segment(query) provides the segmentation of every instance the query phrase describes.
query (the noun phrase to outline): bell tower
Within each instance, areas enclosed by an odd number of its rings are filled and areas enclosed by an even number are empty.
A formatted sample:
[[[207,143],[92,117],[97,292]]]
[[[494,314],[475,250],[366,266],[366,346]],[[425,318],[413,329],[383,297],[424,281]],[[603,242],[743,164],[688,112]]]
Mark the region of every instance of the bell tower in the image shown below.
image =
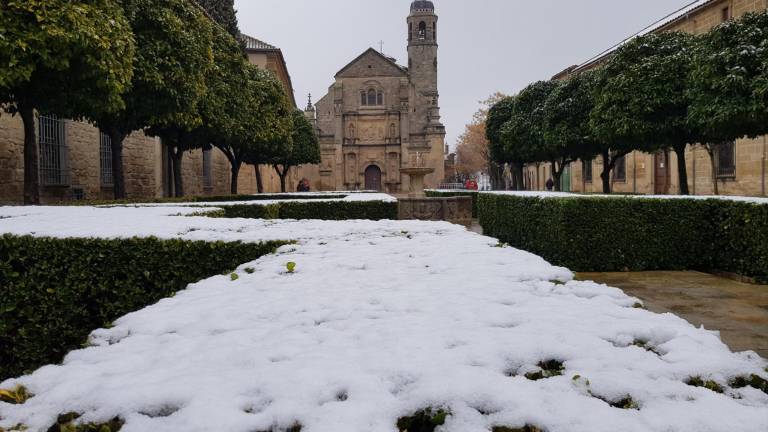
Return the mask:
[[[444,128],[440,122],[438,83],[438,44],[437,40],[438,32],[438,20],[433,1],[417,0],[412,2],[407,20],[408,28],[408,53],[409,57],[408,66],[410,83],[415,91],[410,112],[413,117],[411,123],[413,133],[444,133]]]

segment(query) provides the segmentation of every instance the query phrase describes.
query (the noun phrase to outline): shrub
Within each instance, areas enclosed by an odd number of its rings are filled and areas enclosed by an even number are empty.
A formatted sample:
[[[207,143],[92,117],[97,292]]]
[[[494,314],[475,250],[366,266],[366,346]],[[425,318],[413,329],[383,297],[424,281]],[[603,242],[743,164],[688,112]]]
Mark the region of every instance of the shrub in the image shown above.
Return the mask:
[[[398,207],[396,202],[370,201],[317,201],[313,202],[286,202],[270,204],[265,206],[248,204],[222,206],[226,218],[274,219],[287,219],[306,220],[310,219],[325,220],[382,220],[387,219],[394,220],[398,218]],[[213,213],[211,217],[219,217],[220,215]]]
[[[154,303],[183,289],[190,283],[230,271],[242,264],[274,251],[286,242],[248,243],[196,242],[177,240],[161,240],[153,238],[112,240],[98,239],[54,239],[5,235],[0,238],[0,350],[0,380],[30,371],[40,366],[61,361],[66,353],[82,345],[92,330],[109,325],[113,320]]]
[[[472,218],[478,218],[478,198],[480,193],[476,191],[442,191],[430,190],[424,193],[429,197],[462,197],[467,196],[471,197],[473,201],[472,208]]]
[[[541,256],[553,263],[581,272],[604,271],[683,270],[693,269],[730,272],[753,278],[759,282],[768,282],[768,205],[720,200],[621,198],[589,197],[543,198],[488,194],[480,194],[478,201],[479,218],[485,233],[513,246]]]
[[[316,200],[339,199],[346,197],[348,195],[340,194],[305,194],[281,193],[279,194],[237,195],[209,196],[164,197],[162,198],[134,198],[118,200],[98,200],[68,201],[63,201],[56,204],[62,206],[107,206],[130,205],[153,204],[204,203],[237,202],[247,202],[277,200]]]

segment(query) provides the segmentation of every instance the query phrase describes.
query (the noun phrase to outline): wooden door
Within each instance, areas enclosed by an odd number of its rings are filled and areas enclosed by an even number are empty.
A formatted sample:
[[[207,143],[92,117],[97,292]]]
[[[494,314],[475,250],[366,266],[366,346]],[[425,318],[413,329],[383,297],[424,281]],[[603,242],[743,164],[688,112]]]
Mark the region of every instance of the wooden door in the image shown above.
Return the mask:
[[[382,173],[380,168],[374,165],[371,165],[366,169],[365,174],[365,189],[371,191],[382,191]]]
[[[665,195],[669,193],[670,182],[669,173],[669,155],[668,151],[659,151],[654,156],[654,193],[658,195]]]

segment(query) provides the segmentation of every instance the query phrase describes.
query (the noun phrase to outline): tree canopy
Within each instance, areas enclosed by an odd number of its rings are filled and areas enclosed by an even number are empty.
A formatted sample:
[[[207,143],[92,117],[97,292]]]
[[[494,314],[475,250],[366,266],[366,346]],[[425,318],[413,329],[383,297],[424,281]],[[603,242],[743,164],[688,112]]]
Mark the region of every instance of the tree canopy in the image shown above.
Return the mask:
[[[224,28],[231,36],[238,38],[240,34],[236,12],[234,8],[234,0],[196,0],[199,5],[204,8],[211,18]]]
[[[8,112],[21,114],[25,132],[24,160],[25,178],[25,204],[39,204],[38,149],[35,136],[34,111],[50,112],[76,119],[93,116],[96,111],[111,112],[124,108],[123,93],[130,84],[133,69],[134,43],[128,21],[118,3],[112,0],[95,0],[75,2],[64,0],[26,0],[3,2],[0,22],[0,101]]]
[[[293,126],[291,134],[291,138],[292,146],[284,148],[279,150],[272,159],[273,166],[281,180],[281,192],[287,192],[286,185],[286,178],[290,168],[304,164],[317,164],[321,162],[321,157],[318,139],[312,124],[306,117],[303,111],[299,110],[294,110],[292,114],[292,120]]]
[[[612,149],[654,151],[671,146],[677,152],[681,194],[688,194],[687,175],[685,160],[686,145],[698,142],[700,137],[696,129],[689,127],[688,118],[689,99],[687,89],[695,40],[694,35],[678,32],[665,32],[638,37],[619,48],[603,70],[604,81],[600,87],[595,108],[592,115],[592,126],[600,140],[610,144]]]
[[[750,13],[738,20],[732,20],[722,24],[704,35],[694,55],[690,86],[688,96],[692,100],[688,120],[700,129],[709,142],[725,142],[748,136],[753,138],[768,133],[768,13]]]

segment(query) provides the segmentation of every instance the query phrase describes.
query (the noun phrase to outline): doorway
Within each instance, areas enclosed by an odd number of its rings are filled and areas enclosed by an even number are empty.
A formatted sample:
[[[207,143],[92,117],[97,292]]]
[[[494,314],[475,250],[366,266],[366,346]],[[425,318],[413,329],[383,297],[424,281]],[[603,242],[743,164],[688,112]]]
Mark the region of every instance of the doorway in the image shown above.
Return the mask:
[[[380,168],[375,165],[370,165],[365,171],[365,189],[371,191],[382,191],[382,186],[381,182],[382,178],[382,173]]]
[[[669,152],[665,150],[655,153],[654,158],[654,194],[659,195],[668,195],[670,187],[669,168]]]

